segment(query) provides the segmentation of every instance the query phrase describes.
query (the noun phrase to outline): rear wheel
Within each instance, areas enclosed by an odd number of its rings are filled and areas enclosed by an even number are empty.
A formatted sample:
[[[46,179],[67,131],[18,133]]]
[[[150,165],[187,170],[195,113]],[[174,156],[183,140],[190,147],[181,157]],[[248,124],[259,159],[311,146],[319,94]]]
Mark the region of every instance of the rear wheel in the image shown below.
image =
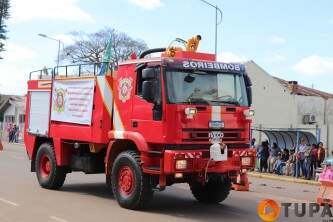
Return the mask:
[[[39,148],[36,157],[36,172],[37,178],[41,187],[49,189],[59,189],[64,183],[66,176],[66,170],[63,168],[56,165],[56,159],[53,147],[52,145],[48,143],[43,143]]]
[[[213,204],[215,203],[219,203],[225,200],[228,196],[230,192],[231,188],[231,184],[230,180],[226,179],[224,179],[220,176],[216,176],[209,179],[209,181],[205,184],[204,185],[197,181],[192,181],[194,182],[189,183],[193,196],[199,201],[205,203],[209,203]]]
[[[150,176],[143,173],[140,164],[140,156],[137,152],[133,151],[126,151],[119,154],[115,161],[113,165],[111,176],[113,193],[118,202],[120,206],[129,209],[141,209],[147,206],[147,204],[151,201],[153,197],[153,193],[152,186],[150,180]]]
[[[112,194],[113,194],[112,188],[111,175],[106,175],[106,186],[108,191]]]

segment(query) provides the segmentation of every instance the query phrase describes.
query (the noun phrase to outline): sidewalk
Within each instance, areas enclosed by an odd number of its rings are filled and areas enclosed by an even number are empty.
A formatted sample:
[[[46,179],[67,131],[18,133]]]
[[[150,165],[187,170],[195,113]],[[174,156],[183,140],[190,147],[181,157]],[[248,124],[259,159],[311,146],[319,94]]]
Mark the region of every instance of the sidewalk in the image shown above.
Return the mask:
[[[317,181],[311,180],[299,179],[289,176],[278,175],[269,173],[252,172],[248,172],[248,175],[251,177],[263,178],[266,179],[277,180],[290,182],[303,184],[314,185],[319,185],[321,184]]]
[[[3,150],[9,149],[8,148],[8,146],[16,147],[20,147],[20,148],[24,147],[24,143],[23,142],[15,143],[10,143],[7,141],[1,141],[3,146]]]

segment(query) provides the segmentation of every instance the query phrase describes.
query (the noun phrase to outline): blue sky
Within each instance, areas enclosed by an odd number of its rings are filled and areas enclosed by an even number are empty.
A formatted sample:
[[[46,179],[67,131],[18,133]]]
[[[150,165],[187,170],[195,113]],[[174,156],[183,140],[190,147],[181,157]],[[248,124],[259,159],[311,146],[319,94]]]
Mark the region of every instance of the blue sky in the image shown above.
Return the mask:
[[[198,0],[50,0],[12,0],[12,18],[8,21],[9,37],[5,59],[0,61],[0,93],[17,94],[24,94],[26,89],[26,83],[29,71],[55,65],[57,49],[57,43],[50,40],[39,37],[37,33],[44,33],[52,37],[62,39],[67,45],[72,42],[67,33],[74,31],[94,32],[106,27],[113,27],[134,37],[146,41],[149,47],[166,47],[176,36],[186,39],[197,34],[201,34],[203,38],[200,51],[214,52],[214,27],[215,11]],[[219,31],[219,60],[224,61],[240,61],[253,60],[271,74],[289,80],[296,80],[305,85],[333,93],[333,1],[329,0],[312,1],[308,0],[250,0],[210,0],[213,4],[218,4],[224,13],[223,21]]]

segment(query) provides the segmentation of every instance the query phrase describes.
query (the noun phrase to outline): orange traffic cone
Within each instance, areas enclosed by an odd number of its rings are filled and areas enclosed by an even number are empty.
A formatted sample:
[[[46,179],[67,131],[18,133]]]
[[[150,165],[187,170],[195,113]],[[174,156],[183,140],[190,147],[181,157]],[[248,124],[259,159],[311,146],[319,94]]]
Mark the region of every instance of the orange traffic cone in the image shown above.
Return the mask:
[[[328,204],[332,207],[333,207],[333,181],[325,180],[323,180],[319,182],[321,183],[321,184],[319,193],[317,197],[317,202],[319,205],[323,205]]]
[[[238,180],[237,178],[237,183],[233,183],[232,185],[232,189],[236,191],[249,191],[249,183],[247,174],[246,172],[244,173],[240,173]]]

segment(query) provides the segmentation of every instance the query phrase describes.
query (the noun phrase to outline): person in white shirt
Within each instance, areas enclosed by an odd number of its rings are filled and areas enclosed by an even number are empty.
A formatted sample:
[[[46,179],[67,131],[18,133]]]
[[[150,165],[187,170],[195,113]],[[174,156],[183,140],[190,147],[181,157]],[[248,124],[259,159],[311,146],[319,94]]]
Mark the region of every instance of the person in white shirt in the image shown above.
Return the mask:
[[[305,177],[307,175],[305,165],[304,163],[305,159],[305,153],[307,149],[308,145],[307,146],[306,140],[305,138],[301,138],[301,140],[300,144],[296,153],[296,177],[299,178],[302,171],[302,176]]]

